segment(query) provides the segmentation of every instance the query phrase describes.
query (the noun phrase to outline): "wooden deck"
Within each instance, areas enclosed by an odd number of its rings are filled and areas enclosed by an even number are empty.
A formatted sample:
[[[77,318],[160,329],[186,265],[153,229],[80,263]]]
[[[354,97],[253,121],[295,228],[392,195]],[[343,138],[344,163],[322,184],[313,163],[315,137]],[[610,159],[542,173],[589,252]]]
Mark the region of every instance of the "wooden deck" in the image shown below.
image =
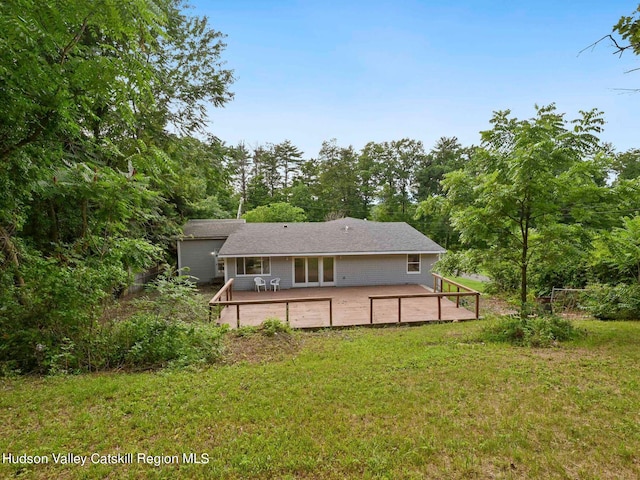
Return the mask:
[[[233,291],[233,300],[275,300],[293,298],[331,297],[332,323],[333,327],[345,327],[361,325],[370,325],[370,295],[396,295],[430,293],[431,289],[418,285],[392,286],[304,288],[285,290],[275,292]],[[415,323],[471,320],[476,318],[475,313],[462,307],[457,308],[455,300],[441,299],[441,319],[438,321],[438,299],[434,297],[422,298],[402,298],[402,323]],[[289,303],[289,324],[294,328],[321,328],[330,326],[330,305],[328,301]],[[287,306],[283,303],[274,304],[240,305],[240,324],[256,326],[269,317],[276,317],[285,322]],[[398,299],[376,299],[373,306],[373,325],[398,324]],[[237,306],[229,305],[222,312],[219,322],[228,324],[232,327],[237,326]],[[473,309],[473,298],[467,297],[471,304]]]

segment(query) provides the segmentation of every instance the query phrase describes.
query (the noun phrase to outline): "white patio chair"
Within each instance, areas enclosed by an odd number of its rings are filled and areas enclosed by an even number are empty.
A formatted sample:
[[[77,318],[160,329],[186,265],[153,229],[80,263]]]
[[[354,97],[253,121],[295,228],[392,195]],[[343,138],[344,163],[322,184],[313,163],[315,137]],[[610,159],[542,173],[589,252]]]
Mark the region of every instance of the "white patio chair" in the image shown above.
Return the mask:
[[[271,287],[274,292],[280,289],[280,278],[275,278],[270,281],[270,283]]]
[[[264,279],[260,277],[254,277],[255,287],[258,292],[260,291],[260,287],[263,287],[265,292],[266,290],[266,283]]]

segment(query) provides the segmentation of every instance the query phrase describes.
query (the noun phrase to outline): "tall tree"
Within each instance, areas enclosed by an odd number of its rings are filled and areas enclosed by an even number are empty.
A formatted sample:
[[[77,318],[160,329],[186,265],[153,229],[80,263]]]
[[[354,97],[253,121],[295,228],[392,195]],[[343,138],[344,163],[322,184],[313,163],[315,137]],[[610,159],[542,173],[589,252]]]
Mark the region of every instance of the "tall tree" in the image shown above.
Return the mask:
[[[616,176],[616,181],[619,182],[622,180],[629,180],[637,178],[640,178],[640,149],[631,149],[615,155],[613,165],[613,170]]]
[[[290,181],[295,174],[299,171],[299,166],[303,154],[289,139],[273,146],[273,154],[277,163],[280,167],[282,171],[282,179],[283,195],[286,201],[288,197],[288,189],[290,185]]]
[[[357,170],[358,156],[352,146],[345,148],[338,146],[336,140],[324,141],[318,156],[319,169],[319,183],[320,187],[318,204],[323,210],[323,216],[332,215],[362,217],[362,200],[360,195]]]
[[[416,167],[415,180],[415,196],[417,200],[424,200],[433,195],[438,195],[442,193],[441,182],[445,174],[463,167],[464,163],[468,161],[471,155],[472,149],[468,148],[463,148],[456,137],[441,137],[429,153],[423,157],[421,163]]]
[[[303,209],[284,202],[277,202],[265,206],[261,206],[246,212],[243,216],[248,223],[265,222],[304,222],[307,218]]]
[[[364,147],[361,155],[374,161],[377,166],[378,194],[380,201],[376,209],[376,219],[387,221],[413,221],[414,208],[413,203],[413,196],[416,167],[424,161],[425,152],[422,142],[405,138],[397,141],[377,143],[371,142]]]
[[[559,242],[571,235],[570,224],[583,213],[581,199],[602,188],[607,166],[597,157],[602,148],[597,136],[604,121],[597,111],[582,112],[579,118],[568,123],[562,114],[557,113],[554,105],[536,108],[536,117],[526,120],[519,120],[510,116],[510,111],[496,112],[491,121],[493,129],[482,132],[482,145],[475,153],[472,161],[463,169],[447,174],[443,183],[447,198],[451,202],[453,226],[460,232],[462,243],[478,246],[488,254],[486,258],[488,262],[504,261],[519,268],[521,312],[526,316],[529,267],[534,256],[540,261],[544,261],[544,251],[551,242]]]
[[[252,159],[249,151],[243,142],[239,142],[237,146],[230,148],[229,155],[230,168],[235,181],[235,185],[244,203],[247,204],[248,199],[247,195],[248,185],[250,179],[252,168]]]
[[[232,97],[228,90],[233,74],[221,66],[222,35],[210,27],[206,19],[185,15],[182,0],[145,0],[126,2],[69,0],[65,2],[10,0],[0,3],[0,172],[0,275],[1,303],[12,308],[0,311],[0,335],[12,344],[37,341],[51,346],[65,336],[81,335],[100,297],[117,292],[128,280],[128,268],[143,268],[160,257],[153,242],[167,239],[178,230],[168,231],[167,225],[177,226],[180,216],[198,210],[227,209],[224,152],[216,142],[191,141],[175,135],[199,131],[203,125],[207,104],[221,105]],[[193,196],[203,196],[210,203],[198,205]]]

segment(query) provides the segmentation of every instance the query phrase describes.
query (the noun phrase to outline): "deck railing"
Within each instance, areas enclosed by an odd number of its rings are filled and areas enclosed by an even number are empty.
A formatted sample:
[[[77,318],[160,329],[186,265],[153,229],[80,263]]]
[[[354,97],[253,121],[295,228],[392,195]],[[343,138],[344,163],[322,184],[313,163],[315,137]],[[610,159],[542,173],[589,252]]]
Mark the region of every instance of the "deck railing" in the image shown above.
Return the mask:
[[[233,301],[233,287],[234,279],[230,278],[224,285],[214,296],[209,302],[209,321],[213,320],[212,319],[213,309],[218,308],[216,313],[219,318],[222,309],[227,305],[221,307],[220,309],[222,295],[225,295],[225,301]]]
[[[368,297],[370,302],[369,317],[370,324],[373,324],[374,300],[393,299],[398,299],[398,323],[402,323],[402,298],[437,298],[437,321],[442,320],[442,297],[455,297],[456,301],[456,308],[460,308],[460,298],[467,297],[475,297],[475,320],[479,319],[479,313],[480,293],[465,286],[437,274],[432,274],[434,277],[434,293],[404,294],[372,295]],[[451,286],[456,287],[457,291],[445,292],[441,290],[445,282],[449,285],[448,289],[451,290]]]
[[[329,326],[333,327],[333,306],[332,297],[309,297],[307,298],[287,298],[263,300],[248,300],[228,301],[220,300],[215,304],[227,306],[236,305],[236,325],[239,329],[241,325],[240,320],[240,305],[255,305],[278,304],[286,304],[285,322],[290,325],[289,304],[294,303],[312,302],[327,301],[329,305]]]

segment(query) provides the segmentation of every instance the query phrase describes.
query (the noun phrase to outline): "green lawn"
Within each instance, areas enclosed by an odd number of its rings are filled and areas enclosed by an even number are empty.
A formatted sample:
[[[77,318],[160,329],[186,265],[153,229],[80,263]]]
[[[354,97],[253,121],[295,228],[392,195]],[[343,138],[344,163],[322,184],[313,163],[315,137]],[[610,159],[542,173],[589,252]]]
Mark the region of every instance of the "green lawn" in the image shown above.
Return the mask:
[[[484,292],[485,283],[479,280],[470,279],[461,277],[447,277],[451,280],[479,292]],[[444,290],[446,291],[448,287],[449,283],[445,281],[444,284]],[[455,291],[456,286],[452,286],[452,291]]]
[[[60,378],[24,378],[0,381],[0,453],[43,455],[72,452],[79,455],[134,453],[134,464],[77,466],[0,464],[0,479],[15,476],[22,478],[319,478],[418,478],[640,478],[640,323],[580,321],[589,334],[584,339],[556,349],[534,350],[472,341],[482,322],[381,329],[366,329],[296,334],[291,338],[281,335],[268,340],[274,350],[286,345],[285,353],[257,363],[241,362],[200,371],[167,371],[152,373],[117,373]],[[208,454],[208,465],[178,463],[158,467],[135,461],[137,453],[156,455]],[[241,339],[249,345],[255,338]]]

